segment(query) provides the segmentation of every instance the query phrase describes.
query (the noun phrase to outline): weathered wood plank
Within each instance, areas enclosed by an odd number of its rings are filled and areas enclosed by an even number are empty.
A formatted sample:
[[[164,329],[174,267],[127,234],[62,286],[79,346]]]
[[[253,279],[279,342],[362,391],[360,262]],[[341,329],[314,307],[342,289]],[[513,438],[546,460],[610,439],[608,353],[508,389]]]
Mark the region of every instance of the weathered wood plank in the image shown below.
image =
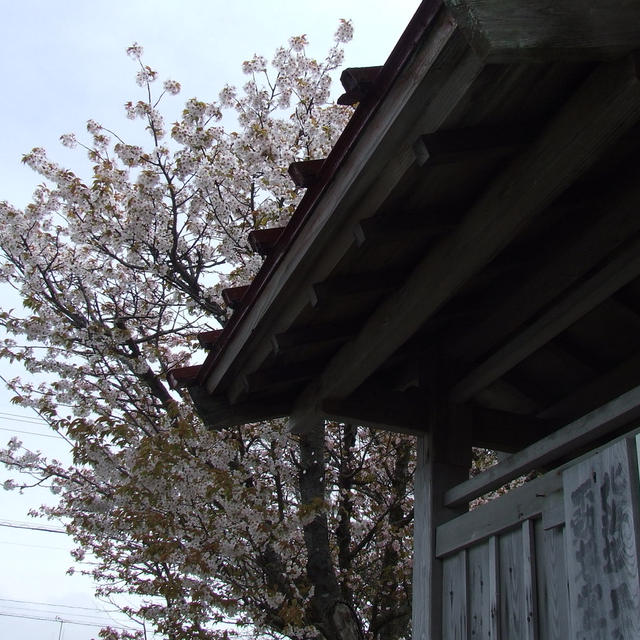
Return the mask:
[[[539,519],[536,523],[538,586],[539,635],[541,640],[566,640],[569,636],[568,621],[569,615],[568,588],[565,562],[564,525],[545,530]]]
[[[278,228],[256,229],[252,230],[248,235],[248,240],[251,247],[254,251],[263,257],[268,256],[274,249],[283,231],[284,227],[276,227]]]
[[[640,90],[635,57],[629,57],[617,63],[600,65],[572,97],[536,141],[496,178],[455,231],[439,242],[418,265],[401,289],[386,299],[371,316],[355,339],[343,347],[330,362],[321,377],[306,389],[297,402],[292,427],[300,431],[313,424],[321,397],[348,395],[400,346],[470,278],[484,266],[517,235],[519,231],[600,157],[640,116]]]
[[[479,56],[493,62],[502,62],[611,59],[640,48],[640,5],[632,0],[531,0],[444,0],[446,4],[467,35],[471,45]]]
[[[523,522],[521,531],[523,555],[522,559],[523,575],[524,596],[523,601],[524,633],[520,637],[524,640],[537,640],[538,636],[538,619],[537,596],[536,571],[536,554],[534,532],[534,523],[532,519],[528,519]]]
[[[607,215],[599,218],[594,224],[576,229],[571,241],[563,246],[563,250],[551,256],[535,272],[532,276],[524,281],[479,323],[471,327],[446,346],[446,353],[452,358],[470,361],[495,349],[504,337],[514,332],[543,307],[551,302],[582,277],[600,261],[640,229],[640,218],[637,214],[640,200],[640,171],[634,169],[630,175],[615,184],[612,191],[604,188],[602,194],[597,192],[580,195],[586,199],[578,207],[592,206],[597,210],[607,211]]]
[[[639,498],[637,453],[633,439],[625,439],[565,471],[562,476],[565,489],[567,570],[569,581],[569,596],[573,635],[582,640],[609,638],[640,638],[640,578],[638,570],[639,533],[638,502]]]
[[[640,240],[631,243],[619,254],[594,275],[564,296],[541,317],[499,349],[455,385],[451,392],[452,399],[457,402],[464,402],[480,390],[493,382],[605,300],[614,293],[635,279],[640,275]]]
[[[417,458],[414,476],[414,548],[412,626],[414,640],[430,640],[443,637],[443,563],[436,555],[436,528],[442,523],[458,515],[465,509],[451,509],[443,506],[442,497],[447,487],[452,486],[468,475],[471,462],[470,428],[465,416],[436,401],[440,396],[434,395],[434,402],[427,403],[429,413],[424,425],[429,433],[417,437]]]
[[[462,550],[457,554],[446,559],[443,563],[443,611],[442,636],[443,640],[465,640],[468,636],[468,611],[469,585],[466,550]]]
[[[489,559],[489,543],[483,543],[470,548],[467,553],[468,563],[469,625],[469,635],[474,640],[495,640],[491,633],[491,583]]]
[[[544,511],[549,496],[561,488],[561,477],[557,472],[553,471],[544,476],[515,489],[503,496],[439,526],[437,532],[436,550],[439,557],[457,552],[461,548],[469,547],[501,533],[529,519],[540,516]]]
[[[458,162],[467,162],[481,156],[484,159],[509,156],[531,141],[533,133],[530,127],[520,126],[516,128],[505,127],[487,128],[472,128],[457,130],[440,131],[423,135],[414,143],[414,149],[419,166],[446,164]]]
[[[489,576],[490,598],[490,638],[497,640],[501,640],[500,613],[501,592],[500,581],[500,556],[497,536],[493,536],[488,540],[489,556]]]
[[[526,638],[527,625],[525,611],[524,574],[522,563],[523,553],[522,530],[519,528],[503,533],[499,539],[500,567],[500,622],[502,638]]]
[[[318,177],[324,163],[324,159],[313,159],[315,160],[310,160],[294,162],[289,165],[288,172],[294,183],[297,187],[304,188],[309,188],[314,184]]]
[[[361,219],[372,215],[415,163],[411,143],[418,134],[437,129],[464,96],[484,66],[472,52],[460,64],[460,58],[469,47],[451,19],[435,1],[431,7],[422,4],[421,16],[431,35],[418,48],[404,67],[378,109],[365,120],[360,120],[361,129],[329,185],[312,205],[313,215],[305,216],[306,224],[300,227],[285,254],[272,264],[268,274],[261,281],[261,292],[233,332],[219,357],[208,362],[206,386],[210,393],[215,393],[222,381],[233,371],[239,375],[257,369],[271,351],[270,336],[287,331],[308,302],[305,288],[327,276],[353,244],[353,227]],[[292,291],[304,292],[304,295],[292,295]]]
[[[510,480],[533,468],[549,463],[590,443],[624,425],[640,415],[640,386],[633,389],[566,426],[540,441],[512,455],[503,462],[448,491],[445,497],[445,504],[450,505],[462,504],[504,484]]]
[[[381,66],[372,66],[368,67],[356,67],[344,69],[340,77],[340,81],[346,92],[338,98],[337,103],[343,105],[352,105],[360,102],[368,96],[374,88],[375,82],[382,68]]]

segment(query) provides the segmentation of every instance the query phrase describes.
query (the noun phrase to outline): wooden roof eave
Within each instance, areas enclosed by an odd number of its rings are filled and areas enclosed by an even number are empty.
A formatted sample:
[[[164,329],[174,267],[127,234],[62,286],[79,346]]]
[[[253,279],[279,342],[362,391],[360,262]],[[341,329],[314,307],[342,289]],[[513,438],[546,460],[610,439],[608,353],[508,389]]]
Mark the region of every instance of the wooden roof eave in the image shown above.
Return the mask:
[[[248,377],[259,368],[271,352],[274,336],[287,331],[309,299],[314,283],[323,282],[354,241],[361,221],[375,210],[416,161],[414,144],[425,132],[436,131],[458,105],[493,54],[472,38],[470,49],[446,10],[440,12],[408,63],[340,163],[340,171],[320,185],[317,196],[302,225],[295,226],[267,277],[263,279],[233,332],[214,360],[210,358],[201,382],[222,409],[217,424],[236,422],[243,417],[257,420],[273,416],[275,410],[293,414],[292,426],[300,431],[311,426],[330,408],[338,405],[433,314],[498,253],[557,196],[596,162],[603,152],[637,122],[640,112],[636,56],[609,64],[601,64],[535,140],[495,180],[455,230],[442,237],[401,287],[386,298],[354,338],[339,350],[293,405],[289,401],[265,403],[258,398],[251,407],[242,400]],[[551,43],[551,50],[537,49],[535,55],[546,60],[565,59],[569,53],[565,43]],[[582,58],[592,59],[594,52],[606,58],[621,50],[614,41],[608,51],[583,41]],[[531,52],[513,47],[508,57],[501,48],[500,59],[516,62],[531,60]],[[475,0],[444,0],[455,15],[462,5],[474,5]],[[478,387],[464,378],[454,392],[460,394],[460,386]],[[560,12],[573,3],[561,0]],[[426,305],[424,291],[431,292]],[[521,0],[511,2],[519,8]],[[536,7],[546,3],[535,0]]]
[[[516,236],[519,231],[588,168],[640,118],[640,88],[635,55],[614,63],[601,63],[535,141],[490,185],[482,198],[473,206],[457,229],[441,241],[421,262],[401,289],[389,297],[368,320],[357,336],[334,356],[321,376],[310,385],[297,400],[292,418],[292,429],[299,431],[311,427],[317,420],[323,398],[349,395],[475,273],[485,265]]]
[[[421,107],[432,99],[433,81],[428,72],[456,34],[456,27],[444,11],[434,17],[431,35],[413,56],[379,106],[342,165],[341,170],[323,190],[305,224],[291,241],[285,253],[277,256],[277,264],[262,285],[259,294],[244,311],[244,315],[215,360],[209,357],[203,366],[201,381],[209,393],[214,393],[221,382],[230,372],[249,371],[266,357],[271,349],[271,337],[286,330],[307,300],[313,283],[321,281],[354,242],[354,232],[356,223],[369,215],[415,161],[413,142],[419,134],[436,127],[461,98],[470,81],[480,72],[483,64],[470,53],[472,60],[460,66],[455,59],[449,63],[457,67],[451,82],[461,75],[465,77],[459,92],[450,93],[447,100],[438,102],[416,124],[415,119]],[[401,152],[389,162],[388,153],[389,148],[402,148]],[[454,44],[458,49],[465,47],[459,35]],[[397,170],[384,173],[384,167],[392,164]],[[446,71],[437,69],[441,84]],[[410,114],[406,119],[401,116],[409,110]],[[404,126],[398,127],[398,120],[405,122]],[[380,180],[381,171],[385,179]]]

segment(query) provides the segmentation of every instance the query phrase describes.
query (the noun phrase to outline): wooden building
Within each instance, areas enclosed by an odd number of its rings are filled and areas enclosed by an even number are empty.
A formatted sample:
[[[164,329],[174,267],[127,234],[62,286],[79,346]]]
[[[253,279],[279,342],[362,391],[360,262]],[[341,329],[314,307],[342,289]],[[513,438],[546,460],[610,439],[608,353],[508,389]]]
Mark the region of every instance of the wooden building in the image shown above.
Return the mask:
[[[346,70],[344,102],[359,103],[351,121],[328,158],[292,166],[292,177],[308,190],[287,228],[253,233],[252,242],[266,260],[251,286],[225,292],[235,312],[224,330],[202,336],[209,352],[203,365],[173,372],[173,383],[187,385],[205,421],[213,428],[288,415],[293,430],[304,431],[328,418],[414,433],[417,438],[413,631],[416,639],[640,638],[638,471],[634,434],[640,422],[640,135],[640,0],[424,0],[384,67]],[[469,501],[531,470],[540,470],[540,477],[483,507],[467,513]],[[471,446],[488,447],[508,453],[498,465],[469,480]]]

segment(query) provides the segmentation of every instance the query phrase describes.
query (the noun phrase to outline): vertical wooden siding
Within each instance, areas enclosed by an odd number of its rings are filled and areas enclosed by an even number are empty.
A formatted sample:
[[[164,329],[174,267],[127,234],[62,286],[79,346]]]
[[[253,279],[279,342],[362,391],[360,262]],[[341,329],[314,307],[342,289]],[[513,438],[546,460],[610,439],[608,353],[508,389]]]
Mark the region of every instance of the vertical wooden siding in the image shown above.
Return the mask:
[[[449,537],[439,539],[438,549],[443,565],[442,636],[444,640],[560,640],[633,639],[640,638],[640,579],[638,573],[639,530],[638,505],[638,477],[635,445],[632,440],[623,440],[562,472],[563,491],[548,492],[549,482],[544,478],[491,504],[456,519],[439,528],[438,533]],[[510,506],[487,528],[484,508],[499,514],[500,500]],[[515,510],[511,507],[518,502],[518,491],[524,500]],[[468,534],[469,544],[464,543],[460,527]],[[478,528],[486,530],[487,535],[479,539]],[[456,529],[458,533],[456,541],[448,534]],[[532,495],[540,501],[532,505]]]

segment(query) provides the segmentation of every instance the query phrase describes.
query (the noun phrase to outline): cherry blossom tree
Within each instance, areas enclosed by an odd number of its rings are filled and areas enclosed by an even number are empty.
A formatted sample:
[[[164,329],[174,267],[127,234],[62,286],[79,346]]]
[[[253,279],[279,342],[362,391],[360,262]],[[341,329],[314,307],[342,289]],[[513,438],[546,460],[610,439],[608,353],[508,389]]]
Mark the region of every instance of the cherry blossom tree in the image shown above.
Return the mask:
[[[158,73],[144,63],[139,45],[130,46],[142,98],[125,104],[128,117],[141,123],[141,140],[126,141],[97,122],[88,121],[86,137],[62,136],[62,143],[86,152],[93,169],[87,180],[57,164],[41,149],[33,149],[23,160],[44,179],[24,210],[0,203],[1,280],[21,294],[24,310],[0,312],[4,334],[0,355],[21,364],[28,374],[8,381],[20,405],[33,409],[70,443],[73,461],[67,465],[26,448],[14,437],[0,453],[0,460],[20,473],[5,488],[49,485],[59,502],[42,508],[41,515],[61,519],[77,543],[77,567],[94,575],[98,593],[116,600],[119,594],[137,594],[140,605],[126,610],[170,639],[220,639],[249,633],[251,637],[398,640],[409,637],[413,444],[405,438],[342,424],[328,424],[325,432],[292,437],[280,420],[210,432],[203,426],[187,396],[170,390],[165,383],[168,370],[202,360],[195,338],[198,332],[223,326],[228,315],[219,295],[223,287],[248,283],[261,264],[245,239],[252,229],[286,224],[300,196],[286,173],[291,161],[325,157],[350,116],[350,109],[330,103],[330,76],[342,61],[342,45],[352,37],[351,23],[343,21],[324,61],[307,56],[305,36],[292,38],[270,61],[257,55],[242,65],[248,81],[241,89],[225,86],[216,102],[188,99],[179,122],[167,126],[160,108],[181,86],[170,79],[157,91]],[[104,638],[135,637],[106,628]],[[232,132],[222,121],[235,116]]]

